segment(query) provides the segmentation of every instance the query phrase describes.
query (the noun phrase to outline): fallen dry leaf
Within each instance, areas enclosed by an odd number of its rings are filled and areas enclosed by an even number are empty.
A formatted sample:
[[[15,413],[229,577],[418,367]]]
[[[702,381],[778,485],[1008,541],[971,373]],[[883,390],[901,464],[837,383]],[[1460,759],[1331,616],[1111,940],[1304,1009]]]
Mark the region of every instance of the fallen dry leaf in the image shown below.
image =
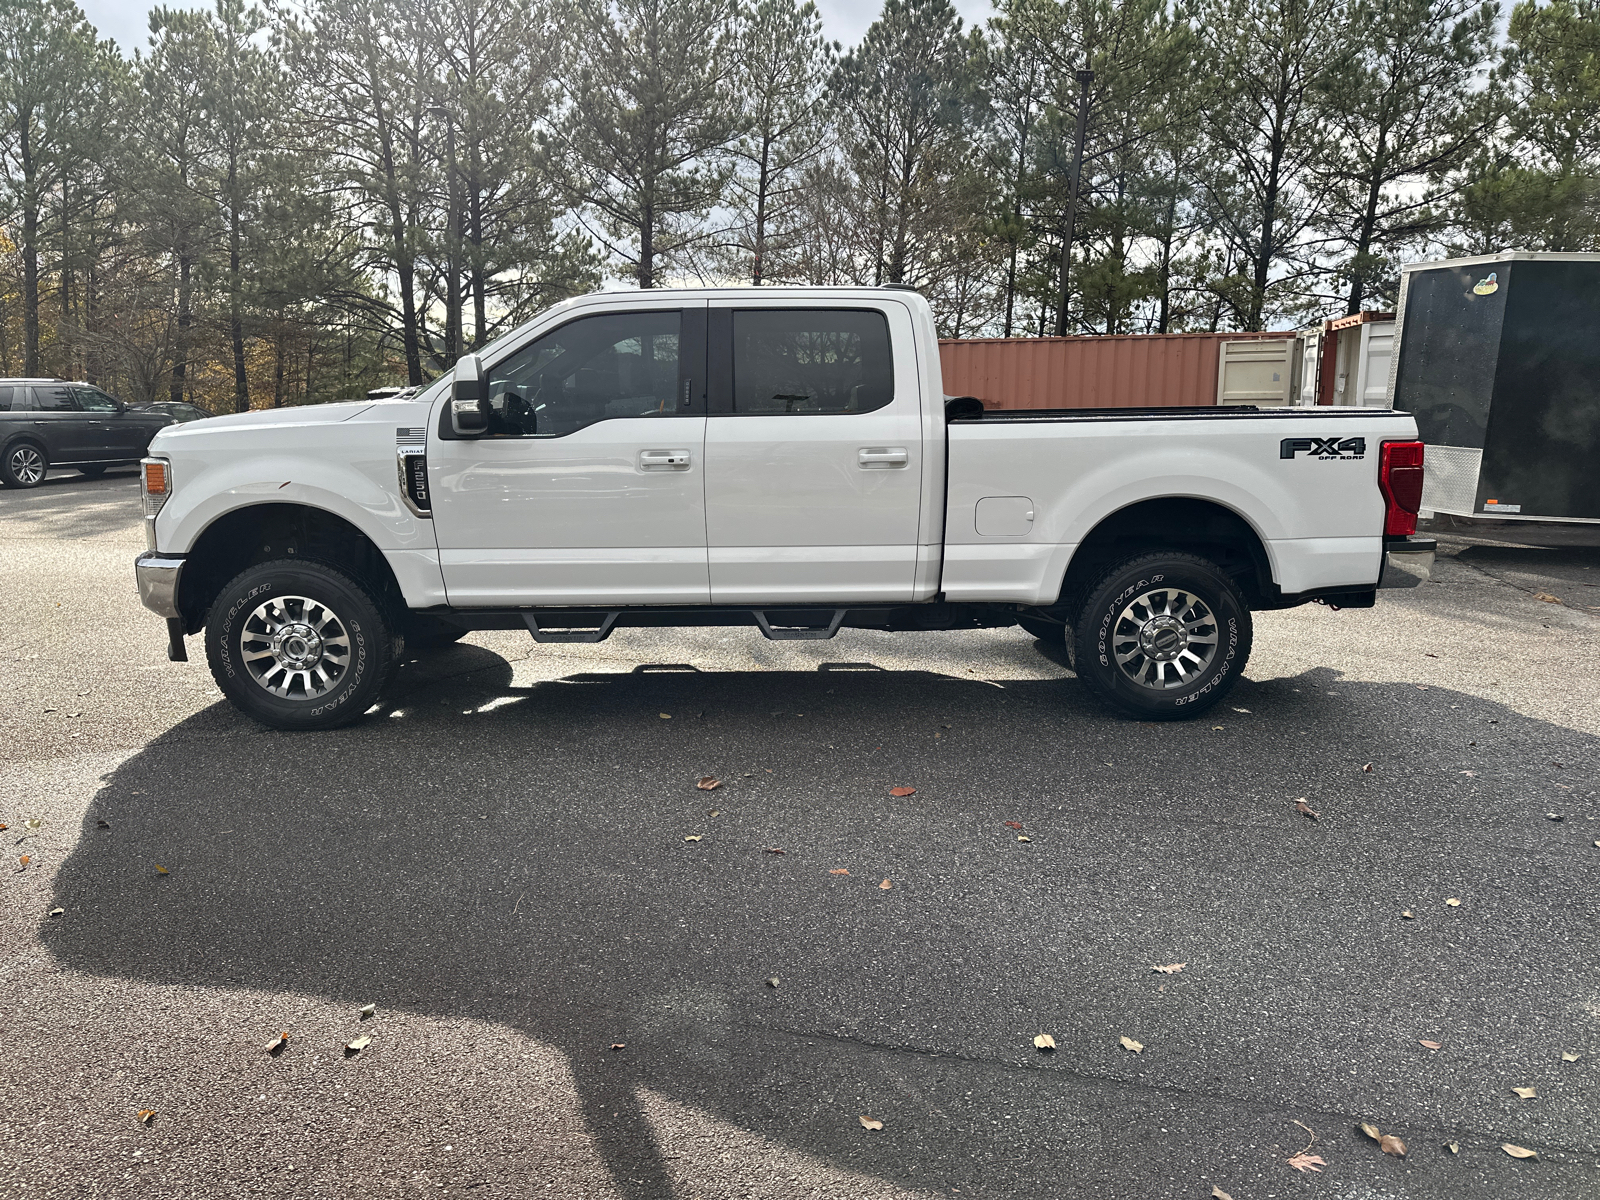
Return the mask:
[[[657,715],[662,719],[671,719],[671,714],[663,713]]]
[[[1366,773],[1373,773],[1373,763],[1369,762],[1362,766],[1362,771]]]
[[[833,875],[849,875],[850,873],[848,869],[842,868],[838,868],[834,869],[830,869],[829,873]]]
[[[713,818],[720,816],[720,810],[709,810],[709,816]]]
[[[884,879],[879,886],[879,890],[890,890],[892,887],[892,882],[888,879]]]
[[[626,1043],[614,1043],[609,1046],[610,1051],[614,1052],[624,1050]]]
[[[25,868],[31,861],[31,856],[27,855],[22,855],[18,857],[19,866]]]
[[[1234,1200],[1230,1194],[1225,1192],[1219,1187],[1214,1185],[1211,1195],[1211,1200]]]
[[[1251,709],[1240,707],[1233,707],[1233,711],[1246,714],[1251,714]]]
[[[1443,1043],[1423,1039],[1419,1039],[1419,1044],[1424,1047],[1435,1051],[1441,1049]]]
[[[1453,907],[1459,907],[1461,903],[1459,898],[1453,897],[1446,899],[1444,903],[1448,906]]]
[[[1403,919],[1414,919],[1414,913],[1410,910],[1405,910],[1400,914]]]
[[[64,909],[60,907],[57,907],[50,910],[48,915],[53,918],[64,914]]]
[[[1560,598],[1552,594],[1543,591],[1534,593],[1533,598],[1537,601],[1548,603],[1562,603]]]
[[[1537,1098],[1538,1095],[1535,1087],[1513,1087],[1511,1090],[1521,1099],[1525,1100],[1530,1099]]]
[[[780,848],[770,847],[765,850],[766,853],[776,855],[785,855],[786,851]]]
[[[1564,1051],[1561,1056],[1562,1062],[1575,1062],[1579,1060],[1580,1055],[1576,1053],[1568,1051]]]
[[[24,820],[24,828],[30,831],[36,832],[41,829],[44,822],[42,818],[30,818]]]
[[[1140,1053],[1144,1049],[1144,1045],[1126,1036],[1119,1037],[1119,1044],[1125,1049],[1135,1053]]]
[[[896,797],[904,797],[912,795],[916,792],[916,788],[904,785],[893,787],[888,791],[890,795]]]
[[[1453,1142],[1445,1145],[1444,1148],[1453,1155],[1459,1154],[1460,1150],[1460,1146],[1459,1143]]]
[[[1513,1158],[1522,1159],[1538,1159],[1537,1151],[1509,1143],[1501,1143],[1501,1150]]]
[[[1560,822],[1564,820],[1564,815],[1559,813],[1547,813],[1547,819],[1554,822]]]
[[[110,830],[111,824],[107,821],[102,819],[97,821],[96,828],[100,830]],[[0,830],[5,827],[0,826]]]
[[[136,1118],[139,1123],[149,1125],[156,1114],[156,1110],[152,1109],[140,1109],[136,1114]]]
[[[1223,731],[1225,727],[1221,726],[1215,726],[1211,728],[1214,731]]]
[[[362,1007],[359,1011],[359,1020],[364,1021],[375,1016],[376,1009],[375,1002]]]
[[[1037,1035],[1033,1039],[1033,1043],[1037,1049],[1046,1053],[1053,1052],[1056,1048],[1056,1044],[1052,1035],[1042,1033]]]
[[[1166,974],[1175,974],[1180,972],[1187,966],[1186,962],[1180,962],[1163,965],[1158,965],[1151,968],[1156,972]]]
[[[700,790],[711,791],[721,786],[721,781],[715,777],[710,776],[700,777],[695,786]]]
[[[284,1031],[275,1039],[264,1047],[265,1053],[269,1056],[276,1057],[281,1054],[288,1044],[290,1037],[288,1032]]]
[[[1007,821],[1003,823],[1008,827],[1019,832],[1022,828],[1022,823],[1015,821]]]
[[[155,870],[158,876],[166,876],[170,874],[169,870],[160,864],[155,864]]]
[[[880,1120],[875,1119],[865,1115],[860,1115],[858,1119],[860,1123],[865,1129],[875,1131],[881,1131],[884,1127],[884,1123]]]
[[[683,840],[687,843],[690,842],[698,842],[702,840],[703,835],[686,835]]]
[[[362,1035],[345,1044],[344,1049],[346,1056],[358,1054],[372,1042],[373,1038],[369,1035]]]
[[[1298,799],[1294,802],[1296,812],[1314,821],[1318,819],[1320,814],[1309,807],[1306,798],[1303,797]]]
[[[1380,1147],[1385,1154],[1402,1158],[1406,1157],[1406,1147],[1403,1141],[1395,1135],[1390,1134],[1382,1136],[1379,1140]]]
[[[1024,835],[1020,835],[1016,838],[1018,842],[1027,843],[1031,843],[1031,837]]]
[[[780,979],[776,976],[772,976],[767,978],[765,982],[771,988],[775,989],[779,987],[780,983]]]
[[[1360,1123],[1357,1128],[1362,1134],[1375,1141],[1381,1140],[1382,1135],[1378,1127],[1370,1123]]]
[[[1326,1161],[1321,1156],[1300,1152],[1286,1160],[1288,1165],[1301,1172],[1320,1172]]]

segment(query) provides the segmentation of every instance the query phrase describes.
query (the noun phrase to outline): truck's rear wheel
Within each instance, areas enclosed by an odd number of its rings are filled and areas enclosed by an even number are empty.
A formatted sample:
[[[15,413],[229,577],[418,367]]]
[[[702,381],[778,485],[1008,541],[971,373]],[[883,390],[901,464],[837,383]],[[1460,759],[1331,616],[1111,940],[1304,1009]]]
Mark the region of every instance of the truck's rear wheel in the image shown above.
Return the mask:
[[[269,727],[290,730],[332,729],[355,721],[377,701],[396,664],[400,647],[379,602],[360,582],[329,566],[312,561],[279,560],[251,566],[224,587],[209,612],[205,640],[209,665],[219,687],[240,710]]]
[[[1237,585],[1219,566],[1205,559],[1176,551],[1142,555],[1113,567],[1090,590],[1075,629],[1075,671],[1096,697],[1127,713],[1145,719],[1175,719],[1199,714],[1218,702],[1236,683],[1248,660],[1253,635],[1249,610]]]

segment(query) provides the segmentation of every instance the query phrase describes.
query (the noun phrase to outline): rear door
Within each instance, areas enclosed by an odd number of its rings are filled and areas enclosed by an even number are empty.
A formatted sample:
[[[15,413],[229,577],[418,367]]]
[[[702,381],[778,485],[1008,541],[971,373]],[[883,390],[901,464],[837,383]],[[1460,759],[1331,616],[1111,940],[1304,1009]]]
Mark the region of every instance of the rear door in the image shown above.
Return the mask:
[[[913,597],[924,464],[920,389],[910,315],[902,305],[866,299],[833,308],[745,297],[710,302],[709,341],[712,364],[705,455],[705,486],[711,598],[717,604],[869,603],[910,601]]]
[[[458,606],[573,606],[648,604],[705,604],[708,600],[703,477],[705,356],[705,301],[639,301],[636,310],[578,314],[487,364],[489,433],[471,440],[452,437],[444,415],[428,437],[428,463],[432,510],[449,601]]]

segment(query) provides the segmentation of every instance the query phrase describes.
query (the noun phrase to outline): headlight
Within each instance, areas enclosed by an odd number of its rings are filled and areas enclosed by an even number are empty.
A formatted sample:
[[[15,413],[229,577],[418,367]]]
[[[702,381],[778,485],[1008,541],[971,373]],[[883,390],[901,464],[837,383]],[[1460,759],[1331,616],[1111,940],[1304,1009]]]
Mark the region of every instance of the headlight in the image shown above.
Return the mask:
[[[163,458],[147,457],[140,462],[141,491],[147,549],[156,549],[155,522],[157,515],[171,494],[172,478],[170,463]]]

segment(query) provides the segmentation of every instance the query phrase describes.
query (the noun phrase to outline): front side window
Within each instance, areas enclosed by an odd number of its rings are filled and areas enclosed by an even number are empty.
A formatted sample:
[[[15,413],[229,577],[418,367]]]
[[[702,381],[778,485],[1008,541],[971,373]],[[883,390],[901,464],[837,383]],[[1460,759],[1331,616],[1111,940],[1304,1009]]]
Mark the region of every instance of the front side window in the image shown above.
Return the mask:
[[[488,385],[489,435],[559,437],[610,418],[673,416],[689,412],[689,398],[680,383],[681,316],[677,310],[607,314],[578,318],[550,332],[490,368]]]
[[[34,391],[40,411],[68,412],[78,411],[78,406],[73,394],[74,390],[65,386],[54,385],[50,386],[35,386]]]
[[[77,397],[79,405],[84,411],[99,412],[113,412],[118,411],[119,406],[113,398],[97,389],[80,387],[73,389]]]
[[[798,310],[764,309],[733,312],[733,412],[747,414],[816,414],[869,412],[887,405],[893,400],[893,375],[887,318],[877,310]]]

